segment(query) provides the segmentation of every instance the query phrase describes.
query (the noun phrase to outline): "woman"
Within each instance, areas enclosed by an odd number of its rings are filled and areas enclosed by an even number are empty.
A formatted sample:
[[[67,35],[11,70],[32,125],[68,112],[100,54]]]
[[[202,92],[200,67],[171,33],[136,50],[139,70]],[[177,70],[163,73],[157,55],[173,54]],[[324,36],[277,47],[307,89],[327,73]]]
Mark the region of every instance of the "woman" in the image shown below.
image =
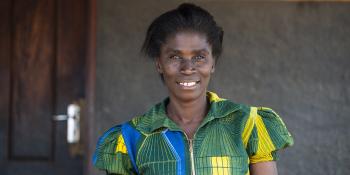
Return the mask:
[[[276,175],[277,171],[275,160],[277,159],[277,150],[290,146],[293,142],[292,138],[279,116],[272,110],[268,108],[257,108],[235,103],[219,97],[214,93],[206,90],[211,76],[215,69],[215,63],[221,54],[222,46],[223,31],[216,23],[211,15],[205,10],[192,4],[182,4],[176,9],[167,12],[155,19],[149,27],[142,51],[149,57],[154,59],[158,71],[168,91],[169,97],[152,108],[141,117],[137,117],[126,123],[113,127],[104,134],[98,142],[94,158],[94,165],[98,168],[104,170],[109,174],[185,174],[200,175],[204,174],[241,175],[251,174],[256,175]]]

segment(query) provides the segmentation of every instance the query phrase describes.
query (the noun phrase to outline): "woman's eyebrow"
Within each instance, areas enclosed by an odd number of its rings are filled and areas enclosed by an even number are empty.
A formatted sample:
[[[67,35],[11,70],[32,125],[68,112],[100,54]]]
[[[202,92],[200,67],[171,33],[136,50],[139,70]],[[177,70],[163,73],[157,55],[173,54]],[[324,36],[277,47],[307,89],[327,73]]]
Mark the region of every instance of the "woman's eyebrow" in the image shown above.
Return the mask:
[[[169,48],[168,47],[165,51],[166,53],[170,53],[179,54],[184,52],[181,50]],[[199,49],[193,50],[190,52],[197,53],[203,53],[208,54],[210,53],[208,49],[204,48],[205,49]]]
[[[176,54],[181,53],[181,51],[176,49],[168,48],[165,50],[165,53],[172,53]]]
[[[209,54],[209,50],[207,49],[197,49],[199,50],[194,50],[195,53],[204,53]]]

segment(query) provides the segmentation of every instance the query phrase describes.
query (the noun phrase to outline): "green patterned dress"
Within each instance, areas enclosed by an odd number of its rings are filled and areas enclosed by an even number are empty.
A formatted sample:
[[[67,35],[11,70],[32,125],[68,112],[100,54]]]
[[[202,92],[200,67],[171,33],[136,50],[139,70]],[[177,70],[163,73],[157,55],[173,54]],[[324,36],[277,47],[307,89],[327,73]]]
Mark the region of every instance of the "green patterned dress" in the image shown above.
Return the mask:
[[[241,104],[237,104],[225,99],[219,98],[214,92],[208,92],[207,95],[210,102],[210,108],[207,115],[200,125],[195,134],[193,139],[188,139],[185,133],[171,120],[166,115],[166,105],[169,101],[168,98],[151,108],[148,112],[141,116],[137,117],[126,123],[113,127],[103,134],[99,140],[93,160],[94,166],[111,174],[179,175],[249,175],[249,164],[254,163],[277,160],[277,151],[293,144],[293,140],[285,125],[279,116],[272,109],[261,107],[251,107]]]

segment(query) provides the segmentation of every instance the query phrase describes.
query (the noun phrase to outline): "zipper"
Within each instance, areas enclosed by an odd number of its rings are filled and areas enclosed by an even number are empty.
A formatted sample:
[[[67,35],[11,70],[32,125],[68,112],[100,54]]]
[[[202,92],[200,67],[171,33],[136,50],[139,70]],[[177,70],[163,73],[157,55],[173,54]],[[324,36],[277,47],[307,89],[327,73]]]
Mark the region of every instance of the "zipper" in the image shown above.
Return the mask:
[[[184,131],[184,134],[188,142],[190,155],[191,169],[191,175],[195,175],[195,169],[194,160],[193,145],[193,139],[189,139],[186,133]]]
[[[195,175],[195,170],[194,161],[193,146],[193,139],[189,139],[188,142],[189,140],[189,148],[191,160],[191,171],[192,173],[190,174]]]

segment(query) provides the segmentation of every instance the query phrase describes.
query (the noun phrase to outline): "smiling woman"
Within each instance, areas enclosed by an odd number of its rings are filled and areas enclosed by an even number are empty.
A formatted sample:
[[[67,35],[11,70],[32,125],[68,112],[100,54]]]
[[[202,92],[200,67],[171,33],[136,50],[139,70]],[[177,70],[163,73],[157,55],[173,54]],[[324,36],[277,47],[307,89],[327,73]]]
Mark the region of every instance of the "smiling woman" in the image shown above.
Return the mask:
[[[207,90],[208,84],[215,69],[215,64],[221,54],[222,46],[223,30],[216,23],[213,17],[205,10],[193,4],[182,4],[177,8],[161,15],[152,22],[148,30],[142,51],[155,62],[157,70],[161,76],[169,95],[163,102],[157,104],[142,116],[120,125],[114,126],[103,135],[98,142],[94,158],[94,165],[108,174],[190,174],[245,175],[249,174],[256,175],[277,175],[275,160],[277,160],[277,151],[293,144],[293,140],[281,119],[272,109],[260,107],[252,107],[235,103],[219,97],[214,93]]]
[[[205,93],[210,79],[210,75],[214,72],[214,65],[215,61],[211,52],[211,48],[206,39],[205,35],[193,32],[179,32],[172,37],[167,39],[166,43],[162,45],[160,55],[156,60],[156,66],[158,71],[162,76],[165,83],[169,90],[169,95],[171,99],[192,101],[196,99],[206,101]]]

